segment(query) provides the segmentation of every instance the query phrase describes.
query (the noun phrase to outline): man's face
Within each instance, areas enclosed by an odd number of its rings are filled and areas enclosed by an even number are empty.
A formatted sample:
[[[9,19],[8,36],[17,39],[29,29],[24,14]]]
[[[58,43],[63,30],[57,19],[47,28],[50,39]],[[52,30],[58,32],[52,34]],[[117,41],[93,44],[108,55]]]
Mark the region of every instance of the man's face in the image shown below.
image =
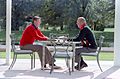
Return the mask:
[[[80,19],[78,19],[76,24],[77,24],[78,27],[82,25],[83,23],[84,22]]]
[[[38,27],[39,27],[40,23],[41,25],[41,20],[40,19],[36,19],[38,20],[34,21],[35,26]]]

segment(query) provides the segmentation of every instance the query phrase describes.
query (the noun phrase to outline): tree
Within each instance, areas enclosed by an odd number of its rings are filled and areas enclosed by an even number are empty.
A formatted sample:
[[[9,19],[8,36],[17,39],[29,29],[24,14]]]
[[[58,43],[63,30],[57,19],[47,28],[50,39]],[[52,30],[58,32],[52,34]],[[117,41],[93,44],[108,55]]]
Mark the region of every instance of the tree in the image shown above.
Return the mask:
[[[13,0],[12,7],[13,7],[12,10],[12,30],[18,30],[20,26],[22,26],[24,24],[25,20],[25,16],[31,16],[38,15],[39,17],[39,9],[41,8],[42,4],[42,2],[45,0]]]
[[[76,19],[81,16],[85,17],[86,18],[87,18],[90,7],[89,4],[90,6],[91,2],[90,0],[67,0],[66,3],[66,7],[65,5],[64,12],[67,14],[64,14],[65,22],[71,29],[74,25],[75,27],[76,21]]]
[[[0,11],[1,9],[0,14],[0,25],[2,29],[5,29],[6,27],[6,0],[0,0]]]
[[[25,20],[25,16],[32,16],[37,15],[41,17],[42,17],[43,24],[47,24],[47,23],[52,26],[58,27],[59,26],[60,26],[62,31],[64,29],[63,26],[63,25],[67,25],[69,29],[73,29],[76,24],[76,19],[81,16],[85,17],[89,25],[90,23],[92,28],[93,25],[95,28],[95,30],[104,30],[100,28],[102,27],[100,26],[107,27],[109,26],[113,27],[114,18],[114,14],[115,0],[13,0],[12,7],[12,30],[18,30],[20,25],[21,27],[24,24]],[[3,10],[5,9],[5,0],[1,0],[0,3],[1,10]],[[5,12],[3,12],[1,11],[0,14],[3,19],[5,19]],[[112,22],[111,24],[109,23]]]
[[[87,15],[87,13],[89,9],[86,9],[90,7],[88,5],[90,2],[90,0],[46,0],[45,4],[44,5],[44,17],[45,15],[44,19],[46,22],[47,23],[51,24],[49,25],[57,26],[61,26],[61,30],[63,30],[63,24],[68,25],[71,29],[71,27],[75,26],[75,22],[76,20],[79,16],[83,16],[86,17]]]
[[[88,17],[92,19],[90,19],[92,23],[91,27],[92,26],[94,26],[95,30],[105,30],[103,29],[109,25],[107,24],[111,24],[111,21],[113,26],[114,18],[114,9],[115,5],[114,7],[114,1],[112,0],[97,0],[99,1],[93,0],[92,3],[92,7],[90,11],[90,17]]]

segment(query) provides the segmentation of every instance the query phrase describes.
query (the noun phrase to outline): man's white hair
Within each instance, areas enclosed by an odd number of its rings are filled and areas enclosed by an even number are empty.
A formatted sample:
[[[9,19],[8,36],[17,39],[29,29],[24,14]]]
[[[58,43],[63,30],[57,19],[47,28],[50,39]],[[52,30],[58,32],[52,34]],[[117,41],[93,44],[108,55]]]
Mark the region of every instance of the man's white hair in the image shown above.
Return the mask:
[[[79,17],[78,20],[83,20],[86,24],[86,19],[83,17]]]

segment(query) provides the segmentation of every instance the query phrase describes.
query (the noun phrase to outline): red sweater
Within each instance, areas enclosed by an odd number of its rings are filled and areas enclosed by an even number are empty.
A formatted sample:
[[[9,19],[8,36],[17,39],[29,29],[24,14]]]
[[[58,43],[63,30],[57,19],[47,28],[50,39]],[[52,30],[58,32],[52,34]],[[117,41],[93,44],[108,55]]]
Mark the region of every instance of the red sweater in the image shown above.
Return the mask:
[[[23,46],[29,44],[34,44],[32,43],[36,40],[41,40],[39,41],[46,40],[47,40],[47,37],[43,35],[39,28],[35,29],[36,28],[32,25],[34,24],[31,24],[27,27],[26,28],[23,33],[22,36],[22,37],[20,41],[20,46]]]

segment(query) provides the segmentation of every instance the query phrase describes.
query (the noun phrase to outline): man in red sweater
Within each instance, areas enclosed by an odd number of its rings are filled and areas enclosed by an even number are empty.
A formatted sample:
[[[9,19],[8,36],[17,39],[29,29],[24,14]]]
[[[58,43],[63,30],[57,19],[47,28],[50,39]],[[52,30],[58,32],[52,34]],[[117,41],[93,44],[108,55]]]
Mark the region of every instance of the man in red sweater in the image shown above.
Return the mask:
[[[33,19],[32,24],[28,25],[24,31],[21,38],[20,43],[20,48],[24,50],[24,49],[27,50],[32,50],[33,52],[37,52],[39,56],[41,63],[42,63],[43,59],[42,61],[42,56],[43,46],[39,45],[33,45],[34,41],[39,40],[40,41],[44,41],[49,39],[49,38],[43,35],[39,28],[38,28],[41,23],[41,18],[37,16],[34,16]],[[49,64],[51,67],[52,63],[52,56],[47,47],[45,47],[45,63],[44,67],[46,67],[46,64]],[[54,67],[52,68],[60,68],[54,64]]]

